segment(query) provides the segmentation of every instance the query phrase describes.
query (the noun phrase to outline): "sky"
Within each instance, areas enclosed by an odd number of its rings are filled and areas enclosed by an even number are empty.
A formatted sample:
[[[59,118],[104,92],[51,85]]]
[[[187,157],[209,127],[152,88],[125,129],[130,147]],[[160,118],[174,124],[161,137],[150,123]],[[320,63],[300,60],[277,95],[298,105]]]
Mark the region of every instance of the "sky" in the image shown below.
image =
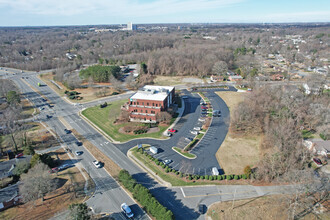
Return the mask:
[[[0,26],[46,26],[69,25],[87,25],[110,24],[124,24],[130,21],[136,24],[165,23],[275,23],[310,22],[330,22],[330,0],[0,0]]]

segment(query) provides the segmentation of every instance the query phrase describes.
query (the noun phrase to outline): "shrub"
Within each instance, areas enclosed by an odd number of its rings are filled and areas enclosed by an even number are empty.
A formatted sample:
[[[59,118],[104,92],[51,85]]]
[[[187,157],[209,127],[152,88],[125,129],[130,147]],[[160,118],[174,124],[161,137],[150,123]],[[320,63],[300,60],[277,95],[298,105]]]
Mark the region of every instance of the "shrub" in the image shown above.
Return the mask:
[[[221,175],[221,179],[224,180],[226,179],[226,176],[225,175]]]
[[[206,175],[203,177],[207,180],[210,178],[208,177],[210,176]]]
[[[213,181],[213,176],[210,175],[209,178],[209,180]]]
[[[200,178],[199,175],[194,175],[194,179],[197,180]]]
[[[183,177],[183,173],[180,173],[180,177],[182,178]]]
[[[156,165],[159,165],[161,163],[159,161],[155,161]]]
[[[175,172],[177,176],[178,175],[181,174],[177,171]]]
[[[165,168],[165,172],[168,173],[169,171],[169,169],[167,168]]]
[[[203,175],[199,177],[201,178],[199,179],[202,179],[203,181],[204,177]]]
[[[238,174],[237,176],[236,174],[234,177],[235,180],[238,180],[239,178]]]
[[[246,174],[243,174],[242,177],[243,179],[247,179],[247,178]]]
[[[217,178],[217,180],[222,180],[222,176],[220,175],[218,175]]]
[[[232,179],[231,175],[228,175],[226,176],[227,180],[231,180]]]
[[[244,169],[244,174],[248,176],[252,174],[252,170],[250,166],[246,166]]]
[[[102,103],[104,104],[100,104],[100,108],[104,108],[107,107],[108,103],[107,105],[107,102]]]
[[[190,174],[188,178],[190,180],[192,180],[192,176]]]

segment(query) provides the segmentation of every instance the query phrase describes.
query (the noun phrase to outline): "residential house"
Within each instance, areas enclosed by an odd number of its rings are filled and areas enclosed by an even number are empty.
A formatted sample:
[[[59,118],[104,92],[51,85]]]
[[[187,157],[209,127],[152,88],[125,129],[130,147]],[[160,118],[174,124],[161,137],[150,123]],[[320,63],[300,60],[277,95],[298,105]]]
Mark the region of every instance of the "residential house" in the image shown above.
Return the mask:
[[[328,157],[330,154],[330,140],[325,140],[327,141],[320,139],[308,139],[310,140],[305,140],[303,144],[314,154],[319,156],[323,156]]]
[[[272,80],[275,81],[282,81],[284,78],[285,77],[281,74],[276,74],[272,75]]]
[[[211,75],[210,79],[212,83],[213,82],[219,82],[224,80],[224,77],[222,76],[215,75]]]
[[[242,76],[236,75],[231,75],[227,78],[231,81],[237,81],[235,82],[240,81],[244,78]]]
[[[11,207],[19,204],[20,203],[19,188],[19,183],[13,185],[11,185],[0,190],[0,211],[4,210]]]

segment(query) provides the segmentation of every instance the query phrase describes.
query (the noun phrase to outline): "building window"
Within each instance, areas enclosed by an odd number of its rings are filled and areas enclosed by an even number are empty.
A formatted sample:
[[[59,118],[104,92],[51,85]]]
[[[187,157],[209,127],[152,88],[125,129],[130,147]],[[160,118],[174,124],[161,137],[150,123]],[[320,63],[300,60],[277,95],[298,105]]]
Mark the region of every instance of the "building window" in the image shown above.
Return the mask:
[[[154,106],[154,103],[152,103],[152,106]]]
[[[139,102],[137,102],[137,105],[139,105]]]
[[[152,114],[155,114],[155,111],[151,111]]]
[[[158,104],[156,104],[156,107],[158,107]]]
[[[147,103],[147,106],[149,106],[149,103]]]
[[[146,113],[148,113],[148,110],[146,110]]]
[[[142,105],[144,105],[144,102],[142,102]]]

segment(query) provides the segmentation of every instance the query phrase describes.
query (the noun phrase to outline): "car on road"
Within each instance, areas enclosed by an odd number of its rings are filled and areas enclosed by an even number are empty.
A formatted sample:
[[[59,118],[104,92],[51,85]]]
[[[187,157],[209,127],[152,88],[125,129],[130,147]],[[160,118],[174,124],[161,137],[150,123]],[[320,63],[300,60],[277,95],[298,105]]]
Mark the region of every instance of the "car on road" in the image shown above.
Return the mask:
[[[76,141],[76,145],[78,146],[82,146],[84,144],[82,142],[78,141]]]
[[[101,168],[101,163],[99,161],[95,160],[92,162],[96,168]]]
[[[206,206],[207,205],[201,204],[198,205],[198,210],[200,214],[205,214]]]
[[[189,97],[187,96],[182,96],[183,99],[187,99]]]
[[[132,218],[134,215],[129,206],[125,203],[124,203],[122,204],[121,205],[121,209],[125,214],[128,218]]]
[[[78,156],[82,155],[83,153],[83,151],[75,151],[75,155]]]
[[[42,98],[42,101],[44,102],[48,101],[44,98]]]
[[[197,131],[192,130],[192,131],[189,132],[194,135],[198,135],[200,133]]]
[[[203,122],[206,120],[203,118],[199,118],[198,121]]]
[[[178,131],[176,129],[170,128],[172,129],[168,129],[168,132],[172,133],[176,133]]]
[[[45,116],[49,119],[53,117],[51,115],[47,115]]]
[[[322,161],[318,158],[313,158],[313,162],[318,166],[322,166]]]
[[[70,130],[66,129],[63,130],[67,133],[65,134],[70,134],[72,132]]]
[[[189,142],[191,142],[193,139],[194,138],[186,137],[185,140]]]
[[[42,110],[44,110],[44,107],[39,107],[40,112]]]
[[[173,162],[171,159],[167,159],[162,162],[164,165],[167,165]]]
[[[221,115],[221,111],[219,110],[214,110],[213,113],[213,117],[220,117]]]
[[[196,131],[200,131],[202,129],[199,127],[194,127],[193,129]]]

